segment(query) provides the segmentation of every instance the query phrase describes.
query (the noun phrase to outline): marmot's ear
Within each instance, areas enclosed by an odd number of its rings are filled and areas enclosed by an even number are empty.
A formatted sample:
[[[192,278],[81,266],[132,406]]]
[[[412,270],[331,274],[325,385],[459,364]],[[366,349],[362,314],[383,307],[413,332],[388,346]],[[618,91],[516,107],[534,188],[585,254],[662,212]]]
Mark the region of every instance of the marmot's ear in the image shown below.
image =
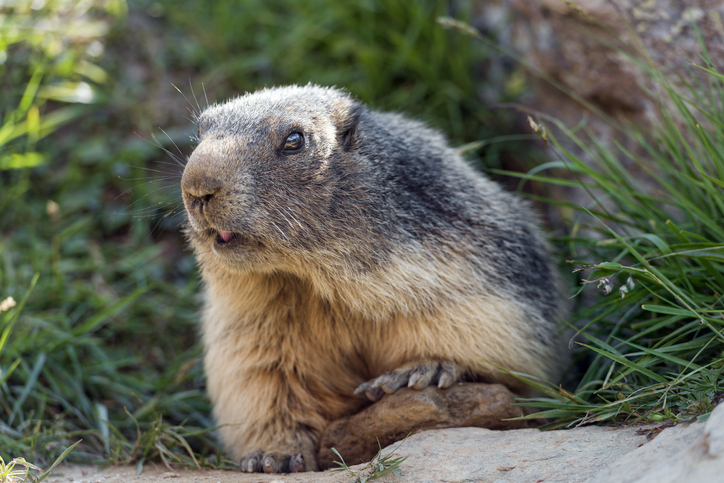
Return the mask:
[[[366,109],[366,107],[360,101],[353,101],[350,106],[344,119],[339,127],[340,139],[340,144],[343,148],[346,151],[355,146],[358,140],[358,129],[360,118]]]

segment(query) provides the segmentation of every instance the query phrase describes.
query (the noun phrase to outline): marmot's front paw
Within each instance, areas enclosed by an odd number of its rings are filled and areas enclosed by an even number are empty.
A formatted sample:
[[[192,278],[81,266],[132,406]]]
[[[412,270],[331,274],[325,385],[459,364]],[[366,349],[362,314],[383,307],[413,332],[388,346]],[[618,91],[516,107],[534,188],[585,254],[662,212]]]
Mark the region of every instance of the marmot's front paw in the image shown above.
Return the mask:
[[[265,453],[260,450],[255,450],[242,456],[240,463],[241,471],[251,473],[257,472],[272,473],[292,473],[305,471],[305,458],[300,454]]]
[[[362,384],[355,390],[354,395],[365,394],[370,401],[378,401],[385,393],[390,394],[405,386],[420,390],[432,384],[436,384],[440,388],[447,388],[459,379],[459,372],[456,366],[449,362],[428,362],[402,368],[385,374]]]

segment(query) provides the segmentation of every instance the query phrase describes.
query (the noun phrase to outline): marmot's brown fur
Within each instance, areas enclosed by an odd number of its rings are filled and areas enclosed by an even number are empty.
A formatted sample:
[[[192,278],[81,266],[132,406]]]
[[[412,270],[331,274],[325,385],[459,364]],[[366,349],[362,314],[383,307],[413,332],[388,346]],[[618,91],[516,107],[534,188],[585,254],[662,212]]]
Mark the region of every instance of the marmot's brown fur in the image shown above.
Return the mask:
[[[369,110],[345,93],[331,88],[293,86],[261,90],[206,109],[199,117],[199,143],[186,165],[181,183],[188,217],[187,234],[195,250],[206,287],[203,336],[208,387],[223,442],[245,471],[285,472],[317,469],[315,454],[319,436],[329,421],[356,412],[371,401],[405,386],[421,389],[432,383],[444,388],[459,380],[498,381],[520,391],[519,383],[492,368],[484,359],[509,369],[548,379],[558,374],[559,358],[555,326],[562,313],[557,274],[529,205],[471,169],[440,133],[399,115]]]

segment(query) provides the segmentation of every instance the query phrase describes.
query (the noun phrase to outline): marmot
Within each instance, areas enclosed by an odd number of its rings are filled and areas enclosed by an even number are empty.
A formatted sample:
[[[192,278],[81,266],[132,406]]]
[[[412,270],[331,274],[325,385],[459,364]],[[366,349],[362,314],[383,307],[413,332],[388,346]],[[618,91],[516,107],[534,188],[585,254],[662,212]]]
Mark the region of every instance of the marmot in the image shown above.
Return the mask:
[[[472,169],[438,131],[395,113],[373,111],[341,90],[308,85],[264,89],[205,109],[198,117],[199,142],[188,161],[182,177],[182,193],[188,217],[186,233],[196,253],[204,283],[203,338],[208,389],[224,445],[239,460],[243,471],[290,472],[318,469],[315,459],[318,438],[328,422],[356,411],[403,386],[421,389],[433,383],[444,389],[457,381],[501,382],[518,391],[521,385],[484,361],[550,380],[560,368],[556,329],[563,305],[556,269],[529,204]]]

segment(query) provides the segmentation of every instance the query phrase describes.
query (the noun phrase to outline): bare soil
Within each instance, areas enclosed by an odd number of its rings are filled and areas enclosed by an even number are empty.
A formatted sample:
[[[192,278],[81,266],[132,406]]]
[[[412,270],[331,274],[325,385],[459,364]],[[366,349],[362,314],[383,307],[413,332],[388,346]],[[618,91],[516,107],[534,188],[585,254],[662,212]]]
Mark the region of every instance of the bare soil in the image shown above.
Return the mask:
[[[238,471],[209,469],[195,470],[187,470],[181,469],[172,471],[162,465],[147,464],[140,475],[136,475],[136,468],[132,466],[115,466],[102,469],[93,466],[71,465],[58,466],[45,481],[52,483],[101,483],[124,482],[140,483],[155,482],[178,483],[225,483],[229,482],[240,483],[285,483],[289,482],[302,483],[310,482],[329,483],[348,483],[350,479],[347,472],[311,472],[287,475],[246,474]],[[386,481],[385,477],[376,481]]]

